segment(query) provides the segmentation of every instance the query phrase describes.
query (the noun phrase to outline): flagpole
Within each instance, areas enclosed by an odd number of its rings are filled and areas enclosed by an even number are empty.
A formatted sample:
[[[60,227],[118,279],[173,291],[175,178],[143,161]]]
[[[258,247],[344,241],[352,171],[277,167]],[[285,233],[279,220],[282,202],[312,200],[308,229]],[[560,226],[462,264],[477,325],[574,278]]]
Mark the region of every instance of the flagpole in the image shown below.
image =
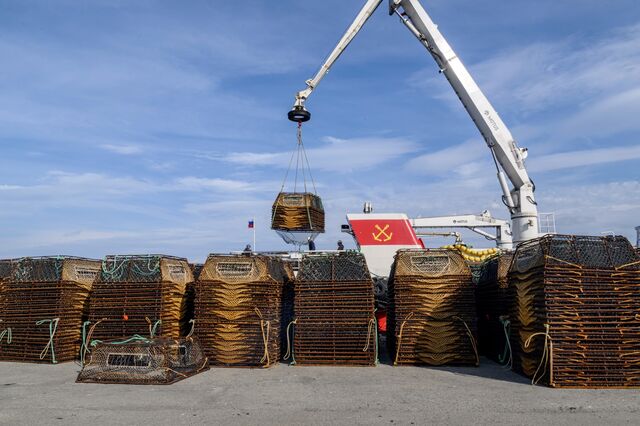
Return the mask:
[[[256,230],[255,215],[253,218],[253,249],[255,253],[256,251]]]

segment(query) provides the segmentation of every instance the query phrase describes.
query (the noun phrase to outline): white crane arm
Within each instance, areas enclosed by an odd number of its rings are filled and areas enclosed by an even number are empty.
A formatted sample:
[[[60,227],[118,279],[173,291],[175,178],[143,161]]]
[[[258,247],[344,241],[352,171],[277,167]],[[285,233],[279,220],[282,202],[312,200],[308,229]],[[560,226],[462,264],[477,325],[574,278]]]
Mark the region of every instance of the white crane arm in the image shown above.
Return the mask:
[[[310,113],[304,109],[305,102],[324,77],[330,70],[332,66],[337,60],[359,32],[367,21],[380,5],[383,0],[367,0],[367,1],[336,46],[326,59],[317,72],[312,78],[306,81],[307,87],[296,94],[294,107],[289,114],[289,120],[302,122],[310,120]]]
[[[504,220],[493,218],[490,213],[487,211],[480,215],[461,215],[434,217],[420,218],[409,219],[410,224],[416,231],[416,235],[421,235],[422,230],[426,229],[443,228],[466,228],[483,236],[488,239],[496,241],[501,249],[512,249],[512,234],[509,222]],[[483,230],[492,227],[495,231],[495,235],[489,233]]]
[[[398,14],[402,22],[427,49],[440,67],[440,72],[444,74],[482,135],[490,149],[497,168],[497,177],[503,193],[503,200],[512,215],[514,241],[517,243],[538,237],[538,223],[537,204],[534,198],[534,186],[527,173],[524,163],[527,153],[526,149],[518,147],[511,133],[461,61],[445,39],[418,0],[389,0],[390,14]],[[289,113],[289,120],[300,122],[308,121],[311,115],[305,108],[305,102],[339,57],[379,6],[383,0],[368,0],[351,25],[313,78],[307,81],[307,88],[297,93],[293,109]],[[513,184],[513,189],[509,188],[505,174]]]

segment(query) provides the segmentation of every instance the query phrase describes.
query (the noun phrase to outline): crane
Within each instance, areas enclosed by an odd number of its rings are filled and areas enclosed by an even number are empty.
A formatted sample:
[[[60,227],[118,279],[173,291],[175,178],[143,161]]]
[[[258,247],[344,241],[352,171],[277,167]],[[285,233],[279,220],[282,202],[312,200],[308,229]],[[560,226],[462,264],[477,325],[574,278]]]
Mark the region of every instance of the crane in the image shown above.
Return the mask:
[[[389,14],[398,16],[401,22],[418,40],[427,50],[439,67],[439,72],[445,76],[483,137],[490,150],[497,172],[497,178],[503,194],[502,199],[510,214],[512,224],[513,242],[517,244],[538,237],[538,217],[537,204],[534,197],[535,185],[529,177],[524,163],[528,153],[526,148],[520,148],[507,127],[466,68],[427,13],[419,0],[389,0]],[[365,4],[333,50],[313,77],[306,81],[306,88],[296,94],[294,105],[288,116],[289,120],[300,123],[311,120],[311,115],[304,105],[309,97],[371,16],[384,0],[367,0]],[[507,181],[507,177],[511,183],[511,188]]]

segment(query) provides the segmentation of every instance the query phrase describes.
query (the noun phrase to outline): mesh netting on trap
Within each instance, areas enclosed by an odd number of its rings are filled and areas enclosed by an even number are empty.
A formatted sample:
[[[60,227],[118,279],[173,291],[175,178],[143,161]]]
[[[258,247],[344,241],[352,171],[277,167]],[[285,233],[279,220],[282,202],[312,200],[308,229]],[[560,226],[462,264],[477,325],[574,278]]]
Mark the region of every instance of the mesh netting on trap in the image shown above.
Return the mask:
[[[355,252],[343,252],[335,254],[312,254],[304,256],[294,286],[294,308],[295,320],[289,324],[293,338],[293,345],[289,342],[292,364],[303,365],[315,365],[372,366],[376,364],[378,352],[376,319],[374,313],[374,298],[373,283],[363,255]]]
[[[171,384],[204,371],[208,369],[208,361],[201,348],[198,339],[194,337],[189,337],[178,339],[157,338],[149,339],[139,336],[134,336],[126,340],[105,342],[97,344],[89,354],[83,367],[77,378],[77,382],[86,383],[105,383],[155,385]]]
[[[504,252],[487,260],[482,264],[476,290],[476,297],[478,317],[478,348],[480,353],[497,362],[505,365],[509,360],[509,345],[508,340],[510,331],[511,291],[508,284],[508,272],[515,252]]]
[[[511,330],[511,343],[514,369],[531,378],[533,383],[542,383],[557,387],[640,387],[640,269],[640,258],[626,238],[561,235],[551,235],[527,242],[518,247],[509,272],[509,287],[512,291]]]
[[[210,255],[201,272],[196,287],[194,326],[194,332],[200,339],[212,365],[242,367],[269,367],[280,360],[281,336],[285,292],[284,288],[290,279],[289,273],[280,259],[259,255]]]
[[[89,307],[89,318],[93,338],[106,341],[136,334],[167,337],[176,338],[189,332],[190,328],[189,321],[193,295],[193,271],[186,259],[160,255],[136,255],[134,256],[107,256],[103,262],[101,272],[93,287]]]
[[[80,258],[57,256],[59,257],[25,258],[2,262],[2,272],[5,277],[1,284],[0,313],[0,360],[55,363],[73,360],[77,358],[81,341],[80,331],[91,287],[100,269],[100,261]]]
[[[388,331],[387,338],[389,353],[395,365],[414,365],[418,364],[435,365],[457,364],[462,365],[478,365],[478,357],[476,345],[476,316],[475,297],[471,271],[465,260],[458,251],[444,249],[430,249],[426,250],[401,250],[397,252],[389,281]]]

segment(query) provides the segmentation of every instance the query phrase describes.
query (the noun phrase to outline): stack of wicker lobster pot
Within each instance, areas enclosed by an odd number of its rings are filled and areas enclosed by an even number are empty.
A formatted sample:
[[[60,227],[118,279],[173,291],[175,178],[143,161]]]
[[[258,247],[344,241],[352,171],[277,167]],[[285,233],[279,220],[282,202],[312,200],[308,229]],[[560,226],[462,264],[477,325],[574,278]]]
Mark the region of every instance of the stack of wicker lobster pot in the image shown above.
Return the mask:
[[[377,362],[377,333],[374,312],[374,299],[373,284],[364,258],[361,254],[353,252],[343,252],[335,254],[306,255],[302,261],[295,284],[295,301],[294,354],[296,365],[307,365],[373,366]]]
[[[312,193],[295,193],[281,192],[278,195],[272,207],[272,229],[284,231],[305,231],[324,232],[325,226],[325,215],[323,205],[320,197]]]
[[[552,235],[519,245],[509,272],[510,287],[514,292],[514,307],[511,317],[511,345],[513,349],[514,368],[532,379],[533,383],[543,383],[555,387],[640,387],[640,272],[640,258],[625,237],[599,237]]]
[[[476,345],[476,311],[474,290],[471,272],[466,262],[459,252],[445,249],[401,250],[397,252],[389,281],[389,290],[390,300],[388,314],[388,329],[387,338],[389,353],[395,365],[478,365]]]
[[[186,259],[160,255],[137,255],[135,256],[109,256],[103,261],[101,272],[94,285],[90,300],[89,317],[89,327],[87,331],[87,340],[107,341],[137,335],[152,337],[157,336],[176,339],[189,332],[190,327],[188,314],[190,291],[194,281],[193,272]]]
[[[509,362],[510,356],[508,341],[510,330],[510,322],[509,317],[511,309],[510,304],[511,296],[508,281],[508,273],[513,257],[513,252],[505,252],[487,260],[482,264],[476,288],[476,296],[478,320],[478,352],[497,362],[505,364]]]
[[[75,360],[80,352],[82,323],[86,312],[86,306],[93,283],[100,269],[100,261],[67,257],[44,257],[42,258],[25,258],[13,261],[4,262],[2,268],[7,276],[3,281],[3,302],[0,327],[0,360],[53,363]]]
[[[284,288],[291,278],[282,261],[271,257],[255,255],[248,256],[244,255],[229,256],[221,255],[210,255],[200,273],[196,286],[194,331],[200,340],[211,365],[234,367],[268,367],[280,361],[283,297]]]

